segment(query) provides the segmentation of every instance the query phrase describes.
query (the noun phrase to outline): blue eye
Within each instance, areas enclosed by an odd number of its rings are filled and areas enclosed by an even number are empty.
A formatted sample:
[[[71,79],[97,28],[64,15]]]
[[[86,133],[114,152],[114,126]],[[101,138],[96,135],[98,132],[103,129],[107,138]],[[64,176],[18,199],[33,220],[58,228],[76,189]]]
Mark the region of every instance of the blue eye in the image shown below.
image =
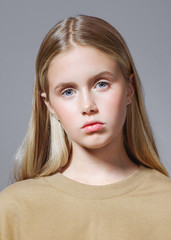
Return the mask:
[[[62,95],[69,97],[67,96],[72,96],[74,91],[72,89],[68,89],[64,91],[63,90]]]
[[[100,82],[98,82],[96,86],[99,86],[99,88],[104,88],[108,86],[108,83],[104,81]]]

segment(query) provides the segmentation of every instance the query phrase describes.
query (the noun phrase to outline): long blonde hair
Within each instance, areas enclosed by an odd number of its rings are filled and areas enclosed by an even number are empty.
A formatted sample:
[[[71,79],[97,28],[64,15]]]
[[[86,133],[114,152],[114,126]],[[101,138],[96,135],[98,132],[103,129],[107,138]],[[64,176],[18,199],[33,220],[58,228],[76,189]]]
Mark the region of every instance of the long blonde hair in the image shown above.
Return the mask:
[[[132,103],[128,105],[126,118],[124,126],[124,145],[128,155],[132,161],[139,165],[143,165],[147,167],[155,169],[168,176],[168,173],[160,161],[153,135],[144,104],[141,83],[129,50],[124,40],[120,34],[115,28],[105,21],[99,18],[82,15],[65,19],[54,26],[48,33],[42,43],[39,50],[36,61],[36,76],[34,88],[32,114],[29,126],[28,132],[16,156],[15,179],[18,181],[25,179],[51,175],[54,174],[67,164],[72,148],[71,142],[61,125],[49,112],[42,99],[41,93],[46,92],[48,101],[49,95],[47,73],[50,62],[55,56],[65,51],[76,44],[92,46],[110,55],[118,62],[127,81],[129,81],[130,74],[133,74],[133,80],[135,92]]]

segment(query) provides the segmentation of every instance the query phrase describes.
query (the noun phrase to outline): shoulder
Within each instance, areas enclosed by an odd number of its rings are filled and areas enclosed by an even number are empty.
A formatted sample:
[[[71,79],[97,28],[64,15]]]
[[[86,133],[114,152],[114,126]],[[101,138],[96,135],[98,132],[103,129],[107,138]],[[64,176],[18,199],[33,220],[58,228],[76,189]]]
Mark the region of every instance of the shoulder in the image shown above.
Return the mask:
[[[0,193],[0,205],[5,207],[7,204],[7,206],[11,205],[11,206],[16,204],[18,202],[25,200],[25,201],[29,199],[34,198],[39,195],[40,195],[47,190],[45,189],[49,186],[43,178],[38,178],[40,179],[30,179],[17,182],[11,185],[6,188],[1,192]]]
[[[153,184],[153,187],[171,190],[171,178],[154,169],[151,169],[151,175],[149,179],[150,183]]]
[[[32,209],[32,206],[34,206],[34,203],[40,202],[40,198],[42,194],[41,192],[46,189],[46,182],[41,179],[29,179],[31,180],[26,180],[15,183],[11,185],[5,189],[1,192],[0,193],[0,238],[7,239],[20,239],[20,229],[19,225],[20,223],[20,219],[23,215],[25,217],[29,215],[30,212],[35,212],[35,208]]]
[[[160,172],[154,169],[146,168],[147,167],[142,167],[142,172],[143,172],[142,176],[143,180],[141,186],[137,189],[140,190],[141,190],[141,192],[148,195],[149,196],[158,196],[158,198],[162,198],[169,197],[170,201],[171,199],[171,179]]]

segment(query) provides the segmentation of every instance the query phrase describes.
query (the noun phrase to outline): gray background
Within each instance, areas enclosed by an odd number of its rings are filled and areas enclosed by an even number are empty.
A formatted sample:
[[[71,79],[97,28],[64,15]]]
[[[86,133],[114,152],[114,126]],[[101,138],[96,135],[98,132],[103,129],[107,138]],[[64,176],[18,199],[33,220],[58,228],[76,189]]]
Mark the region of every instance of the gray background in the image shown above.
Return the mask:
[[[15,153],[27,131],[31,110],[32,94],[34,78],[35,73],[34,68],[35,60],[38,49],[45,35],[55,23],[66,17],[79,14],[85,14],[100,17],[106,20],[116,27],[125,39],[132,54],[144,88],[145,96],[145,101],[163,164],[171,174],[171,106],[171,4],[171,0],[107,0],[103,1],[97,0],[67,0],[60,1],[54,0],[0,0],[0,104],[0,191],[9,184]]]

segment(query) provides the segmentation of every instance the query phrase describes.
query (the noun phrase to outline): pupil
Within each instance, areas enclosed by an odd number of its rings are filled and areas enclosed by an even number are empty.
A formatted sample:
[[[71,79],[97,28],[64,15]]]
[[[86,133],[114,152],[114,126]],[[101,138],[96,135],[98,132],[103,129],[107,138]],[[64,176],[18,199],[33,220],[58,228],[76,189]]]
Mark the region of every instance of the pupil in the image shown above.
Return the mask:
[[[72,90],[68,90],[67,93],[69,96],[72,92]]]
[[[100,85],[100,86],[104,87],[102,86],[105,86],[105,83],[101,82]]]

